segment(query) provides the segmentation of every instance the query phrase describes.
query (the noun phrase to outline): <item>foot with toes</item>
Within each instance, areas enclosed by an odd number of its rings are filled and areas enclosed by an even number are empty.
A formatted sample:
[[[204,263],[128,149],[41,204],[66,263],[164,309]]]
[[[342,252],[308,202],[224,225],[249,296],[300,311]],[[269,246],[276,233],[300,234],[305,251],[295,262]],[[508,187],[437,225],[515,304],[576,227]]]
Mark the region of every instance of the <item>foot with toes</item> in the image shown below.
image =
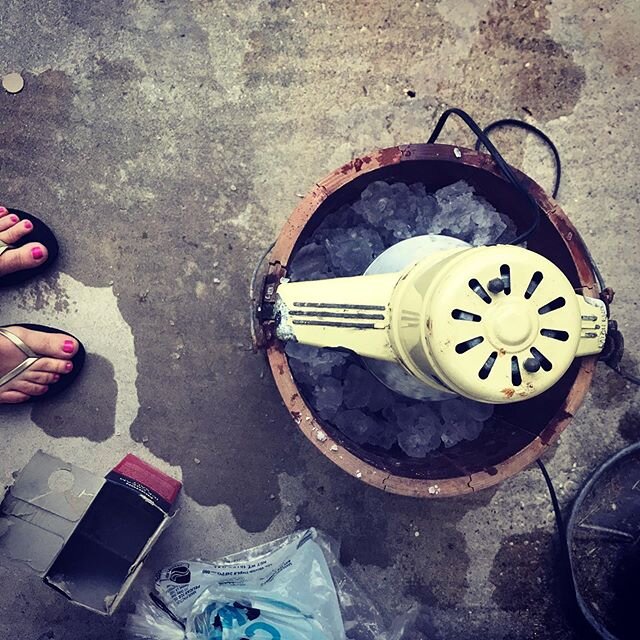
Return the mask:
[[[75,380],[83,365],[85,356],[84,348],[76,338],[62,331],[39,325],[17,324],[0,327],[0,404],[15,404],[37,400],[54,395],[65,389]],[[57,257],[58,247],[55,237],[48,227],[32,215],[0,206],[0,287],[13,286],[39,274]]]
[[[41,266],[48,258],[48,248],[41,243],[37,242],[29,242],[28,236],[34,231],[34,224],[28,219],[21,219],[19,215],[12,213],[5,207],[0,207],[0,281],[6,276]]]

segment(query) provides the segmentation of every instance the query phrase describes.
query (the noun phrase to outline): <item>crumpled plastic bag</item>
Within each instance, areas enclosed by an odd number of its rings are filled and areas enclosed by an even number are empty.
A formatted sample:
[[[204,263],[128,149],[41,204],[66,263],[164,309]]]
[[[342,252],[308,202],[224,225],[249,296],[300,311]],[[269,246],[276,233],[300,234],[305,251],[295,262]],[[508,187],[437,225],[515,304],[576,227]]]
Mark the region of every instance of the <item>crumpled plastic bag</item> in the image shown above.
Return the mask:
[[[411,612],[395,621],[392,634],[388,632],[375,606],[343,569],[329,540],[312,528],[264,545],[211,562],[199,560],[176,562],[159,572],[150,600],[137,604],[136,613],[129,617],[128,631],[131,636],[148,640],[402,640],[415,615]]]

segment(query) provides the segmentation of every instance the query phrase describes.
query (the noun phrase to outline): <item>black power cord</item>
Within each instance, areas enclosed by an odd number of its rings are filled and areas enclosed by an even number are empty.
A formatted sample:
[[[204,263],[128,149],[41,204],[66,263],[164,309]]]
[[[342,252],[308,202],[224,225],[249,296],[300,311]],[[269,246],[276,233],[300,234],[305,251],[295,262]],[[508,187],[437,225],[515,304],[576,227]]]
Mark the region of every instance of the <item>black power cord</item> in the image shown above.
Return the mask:
[[[478,143],[484,145],[498,167],[507,179],[529,202],[532,213],[532,219],[529,227],[510,243],[516,245],[524,242],[535,232],[538,227],[541,217],[540,209],[536,201],[518,179],[508,164],[483,130],[468,113],[458,108],[450,108],[443,112],[427,142],[429,144],[435,143],[448,119],[451,115],[455,115],[462,119],[477,137]],[[498,125],[494,122],[489,129]]]
[[[532,133],[546,144],[554,157],[555,167],[554,183],[552,190],[552,197],[556,199],[560,187],[562,172],[561,162],[559,152],[556,146],[549,136],[541,130],[528,122],[517,119],[507,118],[495,121],[491,123],[483,129],[484,136],[487,137],[489,132],[499,128],[508,127],[512,127],[519,128]],[[587,254],[601,291],[606,290],[606,284],[597,264],[586,247],[585,248]],[[474,148],[479,151],[484,142],[479,137]],[[619,372],[624,378],[627,375]]]
[[[556,198],[559,190],[561,179],[561,173],[562,173],[560,156],[556,146],[550,138],[544,132],[533,125],[525,121],[516,119],[507,118],[498,120],[493,122],[482,130],[485,137],[493,130],[507,126],[523,129],[535,135],[546,143],[554,157],[555,165],[555,175],[553,188],[551,193],[553,198]],[[482,139],[478,139],[475,146],[477,152],[483,144]]]

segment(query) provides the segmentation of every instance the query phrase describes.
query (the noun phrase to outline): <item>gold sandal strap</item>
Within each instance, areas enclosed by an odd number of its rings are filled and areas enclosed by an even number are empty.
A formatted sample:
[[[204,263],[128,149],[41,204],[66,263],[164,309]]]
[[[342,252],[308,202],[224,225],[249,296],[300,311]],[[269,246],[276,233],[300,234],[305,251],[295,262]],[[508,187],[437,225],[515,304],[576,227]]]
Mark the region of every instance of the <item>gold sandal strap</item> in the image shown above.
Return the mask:
[[[41,358],[26,344],[26,343],[13,333],[4,327],[0,327],[0,336],[4,337],[14,344],[26,357],[24,361],[0,378],[0,387],[6,384],[26,370]]]
[[[38,361],[40,359],[37,357],[28,357],[21,363],[2,377],[0,377],[0,387],[6,384],[18,376]]]
[[[13,333],[4,327],[0,327],[0,336],[4,337],[13,343],[17,348],[21,350],[24,355],[28,358],[39,358],[40,356],[33,351],[26,343]]]

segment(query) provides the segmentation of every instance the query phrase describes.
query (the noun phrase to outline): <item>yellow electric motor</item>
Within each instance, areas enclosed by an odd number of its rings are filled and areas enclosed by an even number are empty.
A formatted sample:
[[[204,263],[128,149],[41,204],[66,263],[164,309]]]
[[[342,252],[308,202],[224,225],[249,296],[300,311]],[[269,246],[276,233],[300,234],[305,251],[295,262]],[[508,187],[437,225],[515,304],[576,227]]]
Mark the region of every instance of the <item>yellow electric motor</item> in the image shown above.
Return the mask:
[[[607,331],[607,312],[603,301],[577,294],[563,272],[549,260],[532,251],[513,245],[472,247],[459,240],[442,236],[421,236],[398,243],[383,253],[362,276],[302,282],[281,282],[277,289],[276,320],[278,338],[321,347],[337,347],[351,350],[362,356],[373,374],[395,391],[414,398],[440,399],[457,394],[483,403],[506,403],[520,401],[540,394],[558,382],[576,357],[599,353],[603,348]]]

